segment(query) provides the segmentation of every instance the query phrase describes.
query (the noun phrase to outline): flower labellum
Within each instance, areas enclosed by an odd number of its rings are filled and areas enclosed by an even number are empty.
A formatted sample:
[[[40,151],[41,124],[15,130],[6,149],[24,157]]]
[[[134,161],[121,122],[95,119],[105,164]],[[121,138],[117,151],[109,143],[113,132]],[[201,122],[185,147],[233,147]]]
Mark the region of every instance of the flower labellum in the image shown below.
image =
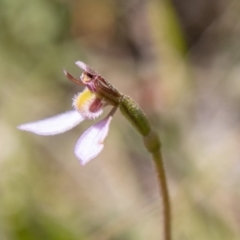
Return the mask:
[[[87,88],[84,88],[86,89],[82,92],[74,96],[72,106],[85,118],[90,119],[94,119],[98,117],[102,114],[103,110],[102,111],[103,104],[103,100],[97,96],[98,95],[92,92]]]

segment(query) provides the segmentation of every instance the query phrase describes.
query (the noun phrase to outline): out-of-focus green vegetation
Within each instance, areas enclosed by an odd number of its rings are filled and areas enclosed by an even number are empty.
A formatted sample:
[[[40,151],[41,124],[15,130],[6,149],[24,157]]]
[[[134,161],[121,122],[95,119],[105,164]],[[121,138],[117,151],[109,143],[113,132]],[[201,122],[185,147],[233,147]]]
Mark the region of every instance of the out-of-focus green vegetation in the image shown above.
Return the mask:
[[[206,0],[184,1],[152,0],[148,1],[80,0],[0,0],[0,193],[0,240],[32,240],[39,239],[60,240],[83,239],[90,240],[119,239],[130,240],[161,239],[161,204],[152,164],[137,133],[119,113],[115,115],[103,152],[83,168],[73,154],[74,145],[82,132],[90,126],[92,122],[85,122],[69,132],[57,136],[45,137],[17,130],[16,125],[45,118],[70,109],[72,96],[83,89],[67,80],[63,74],[63,67],[76,76],[82,72],[73,64],[78,59],[93,67],[121,91],[133,97],[145,111],[161,137],[172,207],[174,240],[240,239],[240,107],[240,45],[239,41],[240,27],[240,10],[237,2]]]

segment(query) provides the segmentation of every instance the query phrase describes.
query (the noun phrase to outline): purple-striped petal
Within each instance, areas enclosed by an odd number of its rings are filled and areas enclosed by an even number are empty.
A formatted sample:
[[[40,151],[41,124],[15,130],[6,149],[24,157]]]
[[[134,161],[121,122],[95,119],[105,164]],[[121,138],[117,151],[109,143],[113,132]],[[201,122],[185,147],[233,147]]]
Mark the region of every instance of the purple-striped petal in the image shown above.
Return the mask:
[[[43,135],[53,135],[62,133],[71,129],[77,125],[85,119],[78,113],[79,112],[72,110],[74,111],[69,111],[46,119],[34,122],[23,124],[18,126],[18,129],[32,132],[36,134]]]
[[[91,127],[83,133],[79,140],[78,140],[74,151],[76,156],[80,161],[82,165],[86,164],[88,162],[99,154],[102,150],[104,146],[104,140],[108,134],[110,123],[112,119],[112,115],[110,113],[108,116]]]

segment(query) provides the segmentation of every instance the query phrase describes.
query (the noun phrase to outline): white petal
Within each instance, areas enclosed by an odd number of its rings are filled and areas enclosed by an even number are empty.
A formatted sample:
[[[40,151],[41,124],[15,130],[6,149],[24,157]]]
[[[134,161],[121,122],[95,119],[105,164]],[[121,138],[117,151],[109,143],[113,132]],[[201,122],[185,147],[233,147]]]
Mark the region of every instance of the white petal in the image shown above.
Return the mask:
[[[23,124],[19,126],[18,125],[18,129],[32,132],[36,134],[43,135],[53,135],[65,132],[66,131],[71,129],[85,119],[76,111],[68,111],[68,112],[57,115],[46,119],[34,122]]]
[[[75,62],[75,64],[80,68],[89,73],[93,75],[97,75],[98,73],[88,65],[83,62],[79,61]]]
[[[104,146],[103,142],[107,135],[109,130],[109,126],[112,119],[112,115],[108,115],[108,116],[91,127],[83,133],[83,134],[78,141],[76,145],[74,150],[75,154],[80,161],[82,165],[86,164],[88,162],[99,154],[102,150]]]
[[[75,62],[75,63],[77,66],[85,71],[87,71],[89,67],[88,65],[83,62],[79,61]]]

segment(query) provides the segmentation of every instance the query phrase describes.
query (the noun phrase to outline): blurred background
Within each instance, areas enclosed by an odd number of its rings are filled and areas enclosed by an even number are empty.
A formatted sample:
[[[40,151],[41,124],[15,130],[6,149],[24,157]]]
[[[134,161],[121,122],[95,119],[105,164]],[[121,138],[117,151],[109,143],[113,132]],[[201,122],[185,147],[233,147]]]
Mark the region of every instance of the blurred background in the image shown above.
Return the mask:
[[[143,145],[141,138],[119,112],[115,115],[102,153],[84,167],[80,165],[73,152],[75,143],[80,136],[94,122],[86,121],[70,131],[60,135],[45,137],[17,130],[16,125],[46,118],[71,109],[72,96],[81,91],[82,87],[67,80],[62,72],[64,68],[75,76],[79,76],[82,72],[73,62],[80,60],[90,65],[121,91],[136,100],[145,112],[153,126],[160,134],[172,206],[173,226],[173,240],[211,240],[240,239],[240,104],[240,5],[238,1],[224,0],[100,0],[0,0],[0,240],[7,240],[106,240],[130,240],[161,239],[162,229],[162,208],[153,164]],[[110,111],[106,107],[104,116]]]

